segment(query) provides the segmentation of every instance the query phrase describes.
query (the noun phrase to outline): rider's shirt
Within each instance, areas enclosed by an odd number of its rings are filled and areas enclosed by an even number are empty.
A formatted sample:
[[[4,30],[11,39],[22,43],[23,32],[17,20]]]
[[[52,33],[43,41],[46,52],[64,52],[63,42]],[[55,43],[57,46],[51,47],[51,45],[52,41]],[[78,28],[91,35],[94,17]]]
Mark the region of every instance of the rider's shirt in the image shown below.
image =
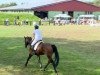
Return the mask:
[[[41,31],[38,29],[34,30],[33,32],[35,35],[35,40],[42,40],[42,38]]]

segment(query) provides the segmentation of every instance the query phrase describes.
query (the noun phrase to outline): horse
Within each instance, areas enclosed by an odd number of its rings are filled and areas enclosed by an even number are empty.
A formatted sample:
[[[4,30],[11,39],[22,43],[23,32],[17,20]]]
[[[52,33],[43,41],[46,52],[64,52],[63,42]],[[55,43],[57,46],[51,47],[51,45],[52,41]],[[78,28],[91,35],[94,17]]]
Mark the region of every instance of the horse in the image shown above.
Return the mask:
[[[35,52],[35,55],[39,58],[38,61],[40,65],[40,68],[42,68],[42,64],[40,60],[40,55],[46,55],[48,59],[48,63],[45,65],[44,70],[45,72],[45,70],[50,63],[52,63],[55,73],[57,73],[57,75],[58,75],[57,70],[56,69],[59,63],[59,54],[57,48],[54,44],[47,43],[43,43],[43,42],[39,44]],[[25,64],[25,68],[27,65],[29,60],[33,55],[33,48],[31,46],[32,41],[32,37],[27,37],[29,36],[25,37],[24,35],[25,43],[25,47],[26,49],[28,45],[29,47],[29,55]],[[55,54],[55,60],[52,59],[52,56],[54,52]]]

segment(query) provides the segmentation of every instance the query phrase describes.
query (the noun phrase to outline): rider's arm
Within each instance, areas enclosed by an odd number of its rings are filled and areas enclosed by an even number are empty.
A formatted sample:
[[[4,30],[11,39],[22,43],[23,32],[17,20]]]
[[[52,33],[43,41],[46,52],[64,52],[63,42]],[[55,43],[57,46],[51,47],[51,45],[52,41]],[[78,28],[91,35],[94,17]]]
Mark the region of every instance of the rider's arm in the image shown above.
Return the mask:
[[[33,31],[32,36],[34,39],[35,37],[35,31]]]

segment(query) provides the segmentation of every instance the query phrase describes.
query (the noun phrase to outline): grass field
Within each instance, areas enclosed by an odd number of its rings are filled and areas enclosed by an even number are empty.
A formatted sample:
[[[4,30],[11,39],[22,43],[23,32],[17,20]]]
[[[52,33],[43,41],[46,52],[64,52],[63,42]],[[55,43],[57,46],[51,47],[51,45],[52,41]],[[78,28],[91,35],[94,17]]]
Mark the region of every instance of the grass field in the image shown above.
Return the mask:
[[[60,26],[54,26],[50,25],[52,26],[40,26],[40,28],[43,34],[43,38],[44,42],[46,42],[51,43],[56,45],[58,49],[60,57],[60,61],[58,66],[57,68],[59,75],[100,75],[100,27],[81,26],[74,25]],[[35,56],[30,60],[28,65],[25,69],[24,65],[26,61],[28,54],[28,49],[24,48],[24,36],[32,36],[33,26],[0,26],[0,75],[55,75],[54,71],[51,65],[49,65],[46,71],[42,71],[37,63],[37,57]],[[47,60],[46,56],[42,56],[41,59],[44,67],[47,62]]]

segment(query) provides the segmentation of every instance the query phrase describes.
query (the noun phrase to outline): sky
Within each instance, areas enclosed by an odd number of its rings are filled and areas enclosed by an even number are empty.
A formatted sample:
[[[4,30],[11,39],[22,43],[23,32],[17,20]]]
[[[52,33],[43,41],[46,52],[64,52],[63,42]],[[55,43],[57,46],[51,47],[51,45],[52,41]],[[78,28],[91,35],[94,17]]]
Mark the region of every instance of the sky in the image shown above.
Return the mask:
[[[49,1],[47,0],[0,0],[0,4],[11,3],[12,2],[16,2],[17,4],[26,3],[32,3],[34,1]],[[81,0],[79,1],[83,1],[90,2],[94,0]],[[61,1],[63,0],[59,0]],[[52,1],[53,0],[51,0],[51,1]]]

